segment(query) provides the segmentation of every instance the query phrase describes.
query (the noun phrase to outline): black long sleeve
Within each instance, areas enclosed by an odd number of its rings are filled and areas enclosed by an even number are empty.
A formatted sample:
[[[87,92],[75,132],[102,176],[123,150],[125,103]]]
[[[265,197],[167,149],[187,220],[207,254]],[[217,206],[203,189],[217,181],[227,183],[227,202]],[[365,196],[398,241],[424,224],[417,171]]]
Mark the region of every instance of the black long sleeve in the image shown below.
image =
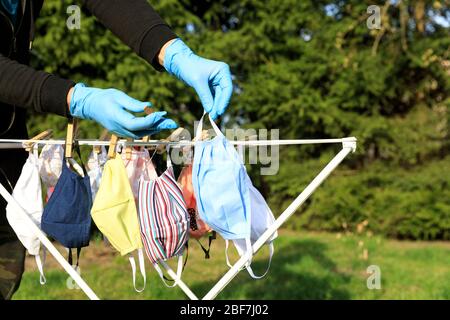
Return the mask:
[[[0,102],[27,108],[32,108],[40,112],[53,113],[64,116],[68,115],[67,98],[67,94],[70,88],[75,85],[73,81],[62,79],[56,76],[41,71],[37,71],[30,67],[0,55]]]
[[[157,60],[157,55],[163,45],[168,41],[177,37],[175,34],[158,14],[153,9],[146,0],[84,0],[85,5],[92,14],[98,18],[100,22],[117,36],[136,53],[147,61],[152,64],[155,69],[162,70]]]
[[[89,10],[103,24],[115,34],[136,53],[154,66],[158,70],[163,70],[157,61],[157,55],[163,45],[176,36],[164,21],[145,0],[82,0]],[[27,66],[0,55],[0,102],[27,108],[32,108],[40,112],[52,113],[68,117],[68,111],[66,99],[70,89],[75,83],[41,71],[37,71]]]

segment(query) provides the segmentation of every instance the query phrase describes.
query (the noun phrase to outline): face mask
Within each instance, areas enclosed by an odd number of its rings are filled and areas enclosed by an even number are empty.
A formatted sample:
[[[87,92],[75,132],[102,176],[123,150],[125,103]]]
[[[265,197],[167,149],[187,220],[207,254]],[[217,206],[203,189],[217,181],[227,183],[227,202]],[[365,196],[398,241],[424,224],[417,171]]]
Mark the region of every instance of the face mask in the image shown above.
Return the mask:
[[[92,151],[89,157],[87,165],[89,178],[90,178],[90,182],[92,195],[92,199],[94,200],[99,187],[102,175],[103,167],[107,160],[107,155],[106,150],[104,146],[102,146],[99,153]]]
[[[275,221],[273,214],[266,202],[258,190],[253,185],[248,175],[246,177],[250,192],[251,206],[251,236],[250,238],[252,246],[260,237]],[[246,268],[251,277],[258,279],[263,278],[269,271],[274,251],[273,241],[278,235],[276,231],[266,243],[269,247],[269,260],[267,268],[261,276],[256,276],[249,264]],[[233,242],[240,256],[244,255],[247,247],[246,242],[241,239],[235,239]],[[229,261],[228,254],[228,249],[229,243],[227,239],[226,244],[226,260],[229,267],[231,268],[232,266]]]
[[[192,180],[197,201],[197,207],[202,219],[225,239],[230,240],[243,239],[247,245],[247,254],[251,257],[250,229],[251,213],[251,205],[249,188],[247,184],[246,171],[236,151],[221,132],[214,122],[210,118],[211,124],[217,136],[210,141],[199,141],[202,130],[203,116],[197,128],[192,175]]]
[[[148,257],[154,266],[166,286],[172,287],[176,285],[176,280],[173,285],[169,285],[164,281],[164,277],[158,263],[161,260],[165,260],[178,255],[178,260],[177,279],[181,278],[181,273],[183,268],[182,255],[188,239],[188,223],[189,219],[182,193],[175,179],[168,151],[167,154],[167,169],[162,175],[152,180],[147,180],[142,176],[139,183],[139,213],[141,232],[143,243]]]
[[[208,259],[210,258],[210,248],[212,240],[215,239],[215,233],[199,216],[197,209],[196,200],[193,188],[192,181],[192,165],[190,164],[182,169],[178,179],[178,184],[179,184],[183,194],[183,197],[186,203],[189,216],[189,234],[190,238],[194,238],[198,243],[205,254],[205,258]],[[199,240],[199,239],[205,235],[209,235],[209,242],[208,249],[205,248]]]
[[[136,291],[140,292],[144,290],[145,286],[146,278],[139,224],[136,206],[125,167],[120,155],[117,153],[116,158],[108,160],[105,164],[99,189],[91,211],[92,217],[99,230],[106,236],[113,247],[123,255],[130,254],[129,258],[133,274],[133,284]],[[140,270],[144,280],[144,287],[139,290],[136,287],[136,265],[134,257],[130,253],[138,249]]]
[[[212,230],[203,220],[201,220],[197,212],[196,200],[192,183],[192,165],[188,165],[182,169],[178,179],[178,184],[180,185],[183,195],[188,211],[190,219],[190,227],[189,232],[191,236],[197,239],[201,238],[201,237]]]
[[[137,204],[137,202],[139,191],[139,181],[140,177],[144,174],[149,179],[153,179],[157,178],[157,174],[154,166],[150,158],[148,150],[139,151],[133,148],[130,159],[126,159],[126,155],[124,152],[122,155],[122,159],[125,165],[127,173],[135,200]]]
[[[37,150],[35,147],[35,153],[30,153],[28,158],[24,165],[20,176],[14,188],[12,195],[17,202],[31,218],[36,225],[40,227],[43,209],[43,205],[41,187],[41,182],[39,176]],[[9,223],[24,246],[28,250],[29,254],[34,256],[40,273],[40,283],[44,285],[46,281],[43,272],[43,265],[39,254],[40,246],[40,242],[38,238],[28,226],[27,221],[21,217],[19,213],[15,211],[13,205],[7,205],[6,210],[6,216]],[[45,250],[44,257],[45,259]]]
[[[47,189],[47,198],[50,198],[52,192],[57,183],[62,171],[62,166],[64,155],[64,151],[61,145],[45,145],[43,148],[39,157],[39,171],[42,181],[44,185]]]
[[[84,177],[69,169],[68,164],[69,159],[64,158],[62,166],[62,173],[46,206],[42,218],[42,230],[68,248],[77,248],[78,254],[80,248],[89,245],[91,222],[90,211],[92,204],[92,199],[89,178],[83,164],[81,169],[84,173]],[[81,160],[79,148],[76,148],[77,152]]]

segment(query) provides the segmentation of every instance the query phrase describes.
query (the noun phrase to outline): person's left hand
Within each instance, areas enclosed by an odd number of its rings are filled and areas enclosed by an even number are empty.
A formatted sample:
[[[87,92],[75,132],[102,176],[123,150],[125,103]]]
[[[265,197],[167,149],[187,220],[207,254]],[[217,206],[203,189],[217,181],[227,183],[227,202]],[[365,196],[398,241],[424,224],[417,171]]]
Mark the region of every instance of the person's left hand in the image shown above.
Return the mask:
[[[206,112],[210,113],[211,117],[215,119],[224,113],[230,101],[233,89],[232,79],[229,66],[223,62],[205,59],[196,55],[181,39],[176,39],[165,48],[163,63],[165,69],[169,72],[195,89]]]

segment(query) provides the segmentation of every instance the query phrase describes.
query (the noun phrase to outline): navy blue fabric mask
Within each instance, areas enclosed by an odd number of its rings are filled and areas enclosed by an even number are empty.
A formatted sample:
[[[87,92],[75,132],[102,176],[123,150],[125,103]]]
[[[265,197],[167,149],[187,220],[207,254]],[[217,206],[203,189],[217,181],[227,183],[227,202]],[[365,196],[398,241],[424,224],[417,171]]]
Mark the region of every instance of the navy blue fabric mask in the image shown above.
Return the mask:
[[[51,196],[44,210],[41,223],[41,227],[43,231],[68,248],[79,248],[88,246],[90,237],[90,232],[92,220],[90,213],[92,202],[91,190],[89,177],[83,164],[82,167],[84,173],[84,177],[69,169],[67,163],[67,157],[63,158],[62,172]],[[80,155],[78,146],[75,151]]]

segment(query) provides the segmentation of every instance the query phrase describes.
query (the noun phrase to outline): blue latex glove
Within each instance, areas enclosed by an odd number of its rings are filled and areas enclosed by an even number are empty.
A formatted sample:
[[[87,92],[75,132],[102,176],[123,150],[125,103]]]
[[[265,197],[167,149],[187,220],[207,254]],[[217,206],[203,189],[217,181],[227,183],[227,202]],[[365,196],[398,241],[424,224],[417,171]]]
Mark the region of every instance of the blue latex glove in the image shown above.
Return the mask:
[[[167,112],[155,112],[144,117],[137,117],[125,110],[136,112],[143,112],[145,107],[151,106],[151,102],[142,102],[132,98],[120,90],[114,89],[102,89],[86,87],[83,83],[77,83],[74,88],[70,103],[70,112],[72,116],[83,119],[94,120],[110,131],[121,137],[129,137],[135,139],[145,136],[157,133],[161,130],[177,128],[177,124],[171,119],[164,118]]]
[[[224,113],[230,101],[233,89],[233,86],[229,67],[226,63],[205,59],[195,55],[189,47],[180,39],[177,39],[167,47],[164,56],[164,68],[169,72],[195,89],[199,97],[205,111],[209,113],[213,119]]]

